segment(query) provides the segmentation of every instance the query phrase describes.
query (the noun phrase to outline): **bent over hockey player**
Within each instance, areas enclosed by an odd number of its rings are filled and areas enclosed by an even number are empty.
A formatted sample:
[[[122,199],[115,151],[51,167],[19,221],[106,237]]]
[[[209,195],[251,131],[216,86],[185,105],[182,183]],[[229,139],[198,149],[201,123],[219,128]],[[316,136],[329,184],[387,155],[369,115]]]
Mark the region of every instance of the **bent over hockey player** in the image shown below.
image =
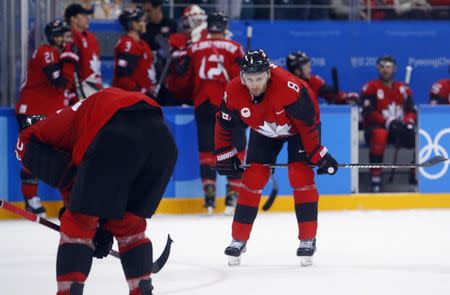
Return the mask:
[[[306,83],[270,62],[264,50],[246,51],[241,67],[240,77],[234,79],[228,84],[220,110],[217,114],[215,141],[218,173],[225,175],[236,175],[241,173],[240,164],[236,149],[232,144],[231,138],[233,127],[241,122],[251,127],[247,158],[247,162],[250,166],[242,172],[241,185],[232,227],[232,243],[225,251],[231,265],[240,263],[240,256],[245,250],[258,209],[262,190],[268,181],[271,171],[265,164],[273,164],[286,141],[288,145],[289,180],[292,187],[295,201],[295,210],[298,223],[300,244],[296,256],[300,256],[302,265],[310,265],[315,251],[315,242],[317,226],[318,194],[314,179],[314,171],[308,164],[318,166],[318,174],[334,174],[337,170],[337,162],[320,143],[320,115],[317,100],[312,91]]]
[[[122,267],[130,289],[130,295],[152,294],[151,274],[152,264],[152,243],[146,235],[146,218],[152,217],[160,201],[173,170],[177,156],[177,149],[173,138],[163,119],[161,109],[157,103],[141,93],[125,91],[117,88],[108,88],[30,127],[23,132],[16,149],[18,157],[32,173],[52,186],[71,191],[70,198],[64,200],[66,209],[61,215],[61,233],[57,257],[57,269],[58,295],[81,295],[92,264],[93,257],[102,258],[108,254],[113,242],[113,236],[117,239]]]

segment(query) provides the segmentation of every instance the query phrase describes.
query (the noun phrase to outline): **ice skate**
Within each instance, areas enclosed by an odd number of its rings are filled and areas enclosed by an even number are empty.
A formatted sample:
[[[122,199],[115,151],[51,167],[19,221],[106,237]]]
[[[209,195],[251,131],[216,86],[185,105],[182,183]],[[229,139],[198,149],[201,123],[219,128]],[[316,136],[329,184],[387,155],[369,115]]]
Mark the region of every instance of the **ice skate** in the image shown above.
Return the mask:
[[[234,215],[235,207],[236,209],[237,199],[238,195],[236,191],[232,190],[227,184],[227,191],[225,199],[225,206],[224,215],[229,216],[230,216]]]
[[[240,260],[242,253],[246,253],[246,241],[233,240],[230,245],[225,249],[224,253],[228,256],[229,260],[228,262],[229,266],[235,266],[240,265]]]
[[[312,259],[314,254],[316,250],[316,239],[311,239],[313,240],[302,240],[301,239],[299,248],[297,250],[297,255],[300,259],[300,262],[301,266],[307,266],[312,265]]]
[[[42,205],[39,197],[35,196],[30,199],[26,199],[25,202],[25,209],[30,212],[40,216],[41,217],[46,217],[46,210]]]
[[[204,186],[204,208],[206,208],[208,212],[209,215],[212,215],[214,210],[216,206],[215,201],[215,186],[211,184],[209,184]]]

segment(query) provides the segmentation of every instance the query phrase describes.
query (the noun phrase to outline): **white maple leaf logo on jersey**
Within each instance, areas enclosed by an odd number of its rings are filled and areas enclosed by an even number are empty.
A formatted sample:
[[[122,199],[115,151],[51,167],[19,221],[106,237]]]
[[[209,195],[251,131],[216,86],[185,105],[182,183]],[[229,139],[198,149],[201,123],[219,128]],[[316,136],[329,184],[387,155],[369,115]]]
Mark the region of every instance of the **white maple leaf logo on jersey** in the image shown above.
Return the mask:
[[[263,135],[268,136],[266,137],[274,138],[283,136],[287,136],[291,135],[290,132],[291,126],[287,124],[282,125],[278,125],[275,123],[270,123],[264,120],[264,124],[259,126],[259,128],[255,130]]]
[[[101,75],[101,62],[97,55],[95,54],[93,54],[92,58],[89,63],[90,63],[90,68],[95,74],[100,75]]]
[[[382,113],[385,119],[390,118],[402,119],[404,115],[403,108],[402,106],[397,105],[393,102],[389,104],[387,109],[382,110]]]

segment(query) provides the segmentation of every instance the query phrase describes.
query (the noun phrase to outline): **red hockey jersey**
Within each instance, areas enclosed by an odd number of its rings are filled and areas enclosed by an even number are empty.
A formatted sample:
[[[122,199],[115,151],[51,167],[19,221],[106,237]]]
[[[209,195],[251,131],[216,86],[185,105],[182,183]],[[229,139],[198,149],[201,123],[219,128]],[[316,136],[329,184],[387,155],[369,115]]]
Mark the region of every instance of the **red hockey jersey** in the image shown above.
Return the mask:
[[[333,88],[326,84],[325,80],[323,78],[318,75],[311,75],[311,78],[307,81],[309,85],[317,97],[321,97],[325,99],[328,103],[339,104],[345,104],[348,102],[345,98],[345,93],[341,91],[336,92]]]
[[[144,93],[148,93],[153,89],[157,82],[153,56],[150,48],[144,40],[137,41],[128,35],[124,35],[119,40],[115,48],[115,54],[114,75],[112,85],[129,91],[139,91]]]
[[[194,92],[193,94],[194,106],[197,107],[208,100],[211,104],[218,106],[220,105],[225,87],[230,80],[239,75],[240,71],[240,61],[244,54],[243,50],[240,44],[232,40],[220,39],[205,39],[192,44],[188,50],[188,55],[191,60],[190,70],[189,74],[194,76]]]
[[[316,148],[320,146],[320,112],[316,97],[307,83],[279,67],[271,64],[271,75],[262,101],[256,104],[252,102],[252,96],[246,86],[242,84],[240,77],[235,78],[227,85],[221,108],[216,117],[215,144],[216,149],[232,146],[231,134],[233,127],[240,121],[262,135],[272,138],[280,138],[300,134],[303,144],[308,155],[312,154]]]
[[[169,71],[165,80],[165,85],[169,92],[177,99],[188,99],[192,97],[193,87],[193,78],[189,75],[177,73],[177,67],[181,66],[186,61],[187,51],[189,44],[191,39],[190,34],[184,33],[175,33],[170,35],[168,40],[171,50],[172,58],[172,62],[170,66]]]
[[[392,120],[399,119],[405,122],[416,122],[416,113],[413,100],[412,99],[412,92],[409,86],[402,82],[394,81],[391,88],[387,86],[380,80],[372,80],[363,86],[361,95],[361,99],[363,106],[363,111],[364,121],[366,125],[382,125],[388,128],[388,126]]]
[[[88,80],[97,84],[98,89],[102,89],[101,71],[100,52],[100,48],[97,40],[93,34],[87,31],[85,32],[80,32],[72,29],[73,40],[74,44],[79,50],[79,58],[80,56],[79,66],[80,82],[83,82],[88,79]]]
[[[450,104],[450,79],[445,79],[437,81],[433,84],[430,93],[430,104]]]
[[[66,75],[60,62],[60,52],[49,44],[45,44],[40,47],[33,53],[32,57],[29,61],[25,80],[20,91],[19,99],[16,105],[16,114],[23,115],[43,115],[47,116],[68,105],[68,101],[65,94],[66,87],[70,87],[70,83],[73,78]]]
[[[35,136],[39,140],[50,145],[55,148],[72,154],[72,163],[78,167],[81,162],[85,153],[92,141],[100,130],[111,118],[118,110],[131,106],[141,101],[144,101],[153,106],[159,107],[159,105],[152,99],[141,93],[131,92],[116,88],[108,88],[98,92],[91,96],[86,100],[81,101],[70,107],[64,109],[58,113],[50,116],[46,119],[39,122],[26,129],[21,133],[19,146],[26,146],[31,136]],[[25,150],[17,150],[19,157],[23,156]]]

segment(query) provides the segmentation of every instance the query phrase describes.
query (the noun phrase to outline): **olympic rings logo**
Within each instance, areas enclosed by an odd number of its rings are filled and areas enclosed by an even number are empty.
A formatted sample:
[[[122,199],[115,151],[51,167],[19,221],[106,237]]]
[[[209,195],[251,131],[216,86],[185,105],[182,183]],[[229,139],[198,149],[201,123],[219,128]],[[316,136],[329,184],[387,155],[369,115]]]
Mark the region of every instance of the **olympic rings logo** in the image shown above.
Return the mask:
[[[432,155],[433,152],[435,156],[436,155],[441,155],[445,157],[445,158],[449,158],[448,152],[443,146],[439,145],[439,143],[442,137],[447,134],[450,134],[450,128],[446,128],[439,131],[433,141],[431,137],[425,130],[421,129],[419,130],[419,134],[425,137],[427,144],[422,147],[419,153],[419,164],[429,159]],[[450,161],[444,161],[441,170],[437,173],[428,173],[423,167],[419,168],[420,173],[426,178],[433,180],[438,179],[445,175],[448,170],[450,163]]]

